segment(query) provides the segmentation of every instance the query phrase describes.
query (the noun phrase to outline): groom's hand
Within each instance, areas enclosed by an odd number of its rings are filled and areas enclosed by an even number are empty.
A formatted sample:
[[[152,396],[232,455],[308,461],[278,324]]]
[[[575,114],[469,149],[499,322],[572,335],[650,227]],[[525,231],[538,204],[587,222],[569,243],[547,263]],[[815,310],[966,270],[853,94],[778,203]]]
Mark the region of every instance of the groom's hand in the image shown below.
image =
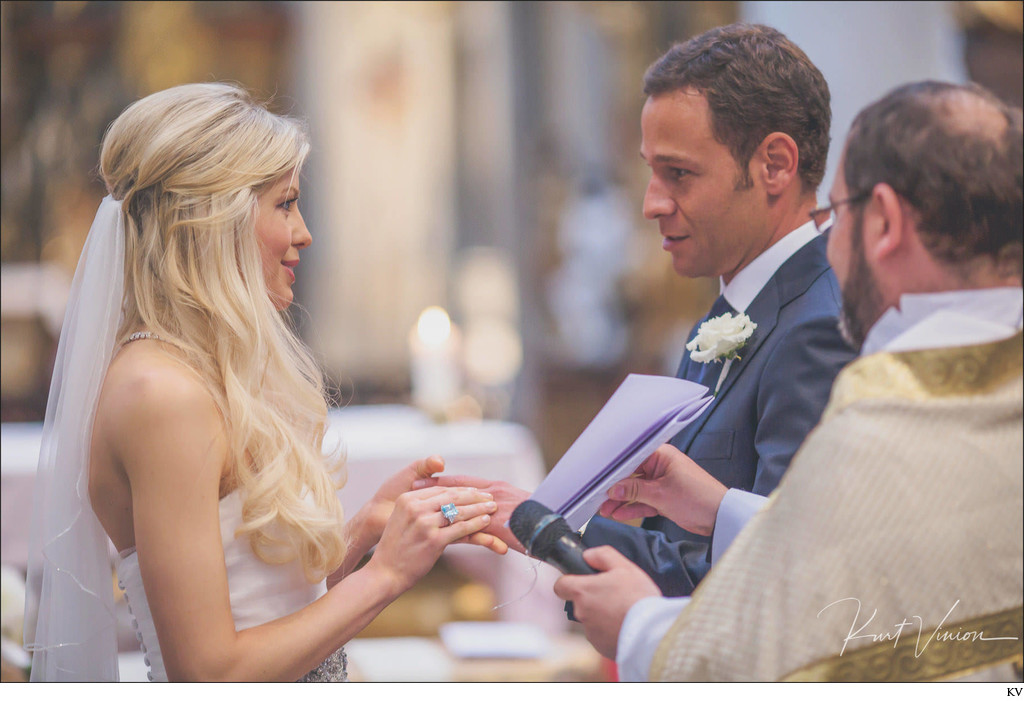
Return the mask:
[[[491,494],[498,506],[497,512],[492,515],[490,525],[482,532],[494,536],[519,552],[526,554],[523,547],[508,528],[508,522],[512,512],[520,503],[529,498],[530,493],[506,482],[464,475],[444,475],[416,481],[413,485],[415,489],[432,486],[455,487],[472,487]]]
[[[705,471],[687,456],[671,445],[664,445],[641,464],[634,475],[615,484],[608,492],[609,499],[600,506],[599,515],[621,521],[660,515],[665,516],[687,531],[702,535],[710,535],[713,531],[719,505],[727,490],[724,485]]]

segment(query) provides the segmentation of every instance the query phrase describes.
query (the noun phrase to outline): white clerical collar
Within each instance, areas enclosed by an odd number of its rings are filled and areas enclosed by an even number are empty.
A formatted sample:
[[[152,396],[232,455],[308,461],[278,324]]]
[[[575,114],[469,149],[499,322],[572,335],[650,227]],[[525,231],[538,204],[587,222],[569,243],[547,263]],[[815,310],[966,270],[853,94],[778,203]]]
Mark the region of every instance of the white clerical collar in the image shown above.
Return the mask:
[[[1001,287],[976,290],[962,290],[922,294],[905,294],[900,297],[899,308],[890,307],[870,329],[861,350],[861,356],[883,351],[893,352],[989,343],[1007,338],[1020,330],[1024,321],[1024,292],[1021,287]]]
[[[808,221],[779,240],[738,272],[734,278],[727,284],[720,278],[720,287],[721,293],[736,312],[744,312],[780,267],[795,253],[819,234],[813,221]]]

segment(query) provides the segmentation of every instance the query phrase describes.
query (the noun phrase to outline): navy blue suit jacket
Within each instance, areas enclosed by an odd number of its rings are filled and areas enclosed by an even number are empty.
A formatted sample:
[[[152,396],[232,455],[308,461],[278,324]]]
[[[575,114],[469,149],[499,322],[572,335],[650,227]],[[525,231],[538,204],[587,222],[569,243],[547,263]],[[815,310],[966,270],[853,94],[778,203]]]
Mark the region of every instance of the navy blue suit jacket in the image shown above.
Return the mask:
[[[836,375],[856,355],[843,340],[837,327],[841,302],[839,286],[825,256],[826,240],[820,235],[792,255],[776,272],[745,312],[758,326],[731,367],[714,401],[702,415],[670,442],[727,486],[766,495],[775,489],[800,444],[820,418]],[[662,516],[644,520],[642,529],[596,516],[587,527],[583,539],[587,548],[609,543],[651,575],[666,596],[689,595],[709,569],[709,539],[686,531]],[[691,361],[687,351],[676,375],[697,382],[702,364]],[[704,380],[713,391],[719,372],[714,372]]]

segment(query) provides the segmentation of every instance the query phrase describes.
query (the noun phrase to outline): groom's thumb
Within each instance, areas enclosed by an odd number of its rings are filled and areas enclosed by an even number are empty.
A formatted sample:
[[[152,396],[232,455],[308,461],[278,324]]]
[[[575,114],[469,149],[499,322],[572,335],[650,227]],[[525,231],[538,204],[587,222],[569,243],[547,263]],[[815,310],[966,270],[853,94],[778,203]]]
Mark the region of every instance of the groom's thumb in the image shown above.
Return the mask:
[[[614,485],[609,492],[609,496],[613,499],[624,502],[629,502],[650,503],[644,498],[649,496],[650,485],[648,481],[635,478],[627,478]]]

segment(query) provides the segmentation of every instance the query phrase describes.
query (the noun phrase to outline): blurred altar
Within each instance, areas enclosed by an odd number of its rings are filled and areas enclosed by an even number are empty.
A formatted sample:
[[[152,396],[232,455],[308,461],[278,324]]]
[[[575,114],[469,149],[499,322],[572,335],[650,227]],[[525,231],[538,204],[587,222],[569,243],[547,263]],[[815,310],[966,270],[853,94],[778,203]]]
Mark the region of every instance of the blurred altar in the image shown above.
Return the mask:
[[[340,496],[350,514],[378,480],[413,460],[438,452],[446,458],[449,471],[506,479],[528,490],[536,486],[628,373],[674,374],[687,333],[718,293],[718,281],[681,279],[672,272],[653,224],[640,213],[648,169],[638,155],[642,72],[674,42],[736,19],[773,24],[802,46],[833,86],[833,147],[822,193],[827,191],[849,121],[860,107],[898,83],[925,78],[980,81],[1017,106],[1021,101],[1021,2],[409,2],[5,2],[0,5],[2,144],[0,395],[3,454],[3,562],[22,569],[32,470],[68,286],[90,222],[104,190],[96,174],[98,146],[106,125],[132,100],[173,84],[213,80],[237,82],[308,123],[314,150],[302,175],[302,209],[314,241],[298,270],[292,322],[323,364],[331,392],[331,431],[347,451],[350,481]],[[516,556],[498,557],[459,546],[408,596],[393,605],[358,638],[437,642],[443,625],[462,622],[526,624],[549,661],[563,651],[568,661],[528,672],[538,678],[607,679],[597,655],[578,639],[550,590],[554,571]],[[500,680],[508,671],[489,667],[473,673]],[[365,676],[397,674],[385,664]]]

